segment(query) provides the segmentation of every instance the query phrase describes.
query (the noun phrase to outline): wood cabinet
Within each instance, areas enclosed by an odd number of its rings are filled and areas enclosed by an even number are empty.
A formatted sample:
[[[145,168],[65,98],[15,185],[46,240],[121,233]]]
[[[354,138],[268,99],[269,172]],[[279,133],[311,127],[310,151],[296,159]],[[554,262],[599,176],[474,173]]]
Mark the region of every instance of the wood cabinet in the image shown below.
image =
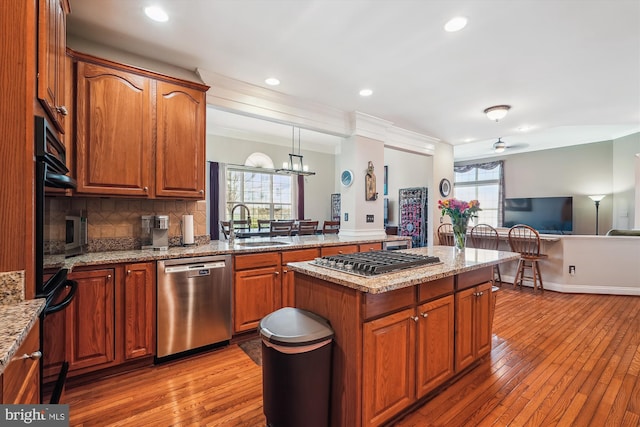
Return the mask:
[[[204,198],[206,153],[205,152],[205,113],[206,109],[205,94],[202,90],[197,90],[165,82],[158,81],[156,87],[156,99],[157,117],[155,194],[159,197],[190,198]]]
[[[69,363],[69,371],[90,367],[107,364],[115,360],[115,319],[114,315],[115,301],[115,285],[113,268],[87,271],[74,272],[69,275],[69,279],[78,282],[77,292],[71,303],[66,310],[67,335],[66,346],[66,358]]]
[[[68,0],[38,0],[38,51],[37,96],[46,111],[60,133],[65,133],[65,123],[70,107],[65,102],[65,81],[66,77],[65,68],[66,34],[66,17],[70,10]]]
[[[416,365],[417,375],[416,392],[419,399],[454,375],[454,298],[452,294],[418,306],[417,339],[417,361]]]
[[[289,251],[282,252],[282,256],[281,260],[282,266],[282,306],[295,307],[295,290],[294,286],[295,280],[294,281],[295,275],[287,268],[287,263],[292,262],[299,262],[312,260],[319,256],[320,252],[318,248],[312,248],[314,249],[309,249]]]
[[[234,333],[255,330],[263,317],[281,307],[282,303],[280,271],[280,255],[277,251],[257,254],[239,255],[234,256],[234,291],[233,295],[234,305]]]
[[[492,281],[460,291],[456,293],[456,306],[455,369],[457,373],[470,365],[482,356],[490,352],[492,335],[491,322],[491,309],[492,297],[491,293]]]
[[[151,80],[142,76],[104,66],[80,61],[77,65],[76,169],[78,183],[77,194],[98,194],[128,196],[150,196],[152,164],[153,130]]]
[[[77,60],[76,168],[78,183],[77,194],[158,198],[203,199],[205,184],[205,94],[207,86],[175,79],[166,80],[160,75],[82,54],[74,53]]]
[[[123,307],[124,321],[122,322],[123,328],[124,359],[129,360],[153,354],[154,350],[153,334],[155,314],[153,301],[155,300],[155,263],[137,263],[124,265],[125,273],[123,295]]]
[[[4,404],[40,404],[40,361],[41,354],[39,350],[40,342],[40,325],[38,320],[32,327],[27,336],[4,371],[0,380],[0,401]]]
[[[415,314],[415,309],[411,308],[365,323],[363,334],[363,378],[362,382],[363,426],[375,426],[379,425],[415,401],[415,331],[416,327]]]
[[[360,243],[358,252],[366,252],[377,251],[382,250],[382,244],[381,242],[377,242],[375,243],[361,244]]]

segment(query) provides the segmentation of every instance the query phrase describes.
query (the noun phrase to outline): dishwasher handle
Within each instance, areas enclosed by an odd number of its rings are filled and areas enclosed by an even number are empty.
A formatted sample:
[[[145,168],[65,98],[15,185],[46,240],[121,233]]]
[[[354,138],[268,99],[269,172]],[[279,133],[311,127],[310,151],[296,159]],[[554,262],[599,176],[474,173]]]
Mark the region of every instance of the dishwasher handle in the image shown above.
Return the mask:
[[[226,267],[226,261],[218,261],[216,262],[212,262],[200,264],[192,264],[173,266],[165,267],[164,271],[166,274],[175,273],[179,273],[193,271],[209,270],[213,269],[224,268]]]

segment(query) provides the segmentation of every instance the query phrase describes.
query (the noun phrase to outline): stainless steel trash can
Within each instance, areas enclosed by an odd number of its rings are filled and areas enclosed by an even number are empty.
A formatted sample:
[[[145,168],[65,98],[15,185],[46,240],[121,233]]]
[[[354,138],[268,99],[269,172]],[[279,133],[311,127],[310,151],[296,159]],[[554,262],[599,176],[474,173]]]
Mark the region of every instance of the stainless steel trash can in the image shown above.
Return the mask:
[[[262,340],[263,400],[263,410],[269,427],[327,427],[329,423],[329,405],[331,374],[331,352],[334,333],[327,320],[313,313],[296,308],[286,307],[269,314],[260,321],[259,330]]]

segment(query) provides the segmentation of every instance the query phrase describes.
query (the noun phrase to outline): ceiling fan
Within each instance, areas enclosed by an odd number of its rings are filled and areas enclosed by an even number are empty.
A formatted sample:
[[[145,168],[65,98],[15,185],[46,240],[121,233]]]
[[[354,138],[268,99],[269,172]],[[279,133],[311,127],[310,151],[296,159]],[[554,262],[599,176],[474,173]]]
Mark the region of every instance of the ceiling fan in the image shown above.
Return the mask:
[[[500,136],[497,141],[493,144],[493,149],[495,153],[501,153],[505,151],[508,148],[512,149],[513,148],[523,148],[528,146],[528,144],[513,144],[507,145],[507,143],[501,140]]]

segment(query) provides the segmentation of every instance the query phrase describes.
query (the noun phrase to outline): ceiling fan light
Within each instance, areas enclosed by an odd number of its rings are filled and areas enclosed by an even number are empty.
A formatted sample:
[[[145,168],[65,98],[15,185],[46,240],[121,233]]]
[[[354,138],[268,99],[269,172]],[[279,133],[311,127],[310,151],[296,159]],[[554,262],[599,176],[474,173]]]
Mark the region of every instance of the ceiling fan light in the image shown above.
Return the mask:
[[[506,147],[506,143],[501,141],[499,137],[499,140],[493,144],[493,148],[495,153],[501,153],[505,151]]]
[[[489,107],[484,110],[484,112],[490,120],[498,121],[504,118],[507,114],[511,107],[508,105],[499,105],[495,106]]]

